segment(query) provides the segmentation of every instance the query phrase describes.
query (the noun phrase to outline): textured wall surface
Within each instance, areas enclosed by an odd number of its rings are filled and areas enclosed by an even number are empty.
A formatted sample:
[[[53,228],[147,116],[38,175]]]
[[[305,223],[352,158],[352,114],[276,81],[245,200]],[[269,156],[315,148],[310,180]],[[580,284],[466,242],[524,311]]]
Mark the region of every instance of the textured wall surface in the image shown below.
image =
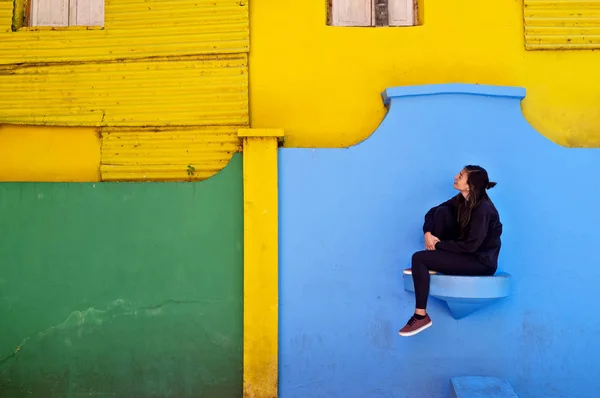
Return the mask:
[[[242,397],[243,282],[242,159],[237,154],[220,173],[201,183],[170,183],[0,184],[0,364],[0,397],[64,398],[88,396],[101,397]]]
[[[600,321],[591,308],[600,278],[600,254],[585,243],[598,241],[600,189],[594,182],[600,165],[600,150],[563,148],[542,136],[523,119],[520,104],[525,91],[519,88],[445,85],[388,89],[391,109],[371,138],[349,149],[280,149],[280,397],[382,397],[447,398],[451,376],[484,375],[507,379],[521,398],[557,397],[596,397],[600,384],[597,380]],[[453,176],[466,164],[482,164],[499,185],[490,192],[505,225],[499,269],[513,274],[512,296],[456,322],[442,303],[432,298],[429,307],[434,326],[413,338],[402,338],[397,334],[414,310],[414,296],[403,290],[402,269],[409,267],[412,253],[423,248],[422,225],[424,212],[455,194],[452,188]]]
[[[600,38],[598,34],[600,23],[598,19],[600,15],[600,0],[581,1],[563,0],[524,0],[525,46],[526,50],[592,50],[600,48]]]
[[[48,29],[35,27],[0,33],[3,56],[0,61],[0,122],[17,124],[95,126],[224,125],[247,125],[248,103],[247,55],[249,43],[248,4],[238,0],[131,0],[121,1],[107,0],[105,8],[105,27],[89,30],[79,27]],[[0,12],[0,18],[8,17]]]
[[[24,1],[0,0],[0,138],[19,161],[7,170],[0,162],[0,181],[79,181],[202,180],[219,171],[239,149],[236,130],[249,125],[248,82],[249,20],[247,0],[105,0],[105,27],[74,27],[60,28],[11,26],[14,7],[24,7]],[[65,157],[74,170],[63,170],[51,156],[43,156],[47,162],[38,162],[30,149],[39,147],[37,140],[48,135],[46,125],[55,127],[56,140],[72,150]],[[65,126],[89,129],[79,132],[86,137],[99,136],[94,142],[101,157],[100,162],[94,157],[94,171],[77,153],[89,153],[88,142],[67,132]],[[126,144],[122,147],[111,142],[103,146],[106,136],[122,138]],[[40,126],[26,129],[29,135],[26,140],[18,135],[25,130],[21,126]],[[37,168],[30,171],[29,163],[37,163]],[[141,129],[156,134],[140,134]]]

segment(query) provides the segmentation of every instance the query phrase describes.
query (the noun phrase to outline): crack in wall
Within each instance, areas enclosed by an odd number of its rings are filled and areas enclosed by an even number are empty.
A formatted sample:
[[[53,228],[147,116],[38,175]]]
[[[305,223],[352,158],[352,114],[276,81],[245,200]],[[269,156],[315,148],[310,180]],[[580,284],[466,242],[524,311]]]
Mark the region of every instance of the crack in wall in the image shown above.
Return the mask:
[[[19,354],[25,345],[32,340],[44,337],[55,330],[63,330],[75,327],[81,327],[85,325],[92,325],[101,326],[105,319],[110,319],[122,316],[139,315],[141,311],[144,315],[153,316],[160,314],[162,308],[170,305],[191,304],[213,304],[221,300],[188,300],[168,299],[157,304],[133,308],[130,302],[118,299],[109,303],[104,310],[99,310],[93,307],[90,307],[84,310],[76,310],[70,313],[69,315],[63,322],[42,330],[24,338],[18,345],[13,352],[0,358],[0,365],[2,365]]]

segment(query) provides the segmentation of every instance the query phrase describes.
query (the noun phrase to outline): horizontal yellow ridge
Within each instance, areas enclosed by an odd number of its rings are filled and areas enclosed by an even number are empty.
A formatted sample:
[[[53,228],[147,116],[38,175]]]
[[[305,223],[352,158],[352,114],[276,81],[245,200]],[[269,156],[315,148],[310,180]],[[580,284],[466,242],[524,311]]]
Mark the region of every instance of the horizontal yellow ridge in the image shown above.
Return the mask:
[[[530,50],[566,50],[570,49],[577,50],[600,48],[600,0],[592,1],[553,1],[525,0],[524,8],[525,38],[525,49]]]
[[[103,181],[146,181],[201,180],[210,177],[225,167],[235,152],[241,149],[237,133],[239,126],[171,128],[103,129],[101,133],[102,143],[100,171]]]
[[[2,51],[1,64],[13,64],[25,62],[53,62],[90,61],[161,56],[175,56],[195,54],[247,53],[249,49],[249,29],[248,6],[246,2],[239,0],[190,1],[186,0],[107,0],[105,7],[105,28],[89,30],[84,27],[54,28],[27,28],[14,32],[9,32],[12,21],[12,2],[0,2],[0,38],[2,42]]]
[[[203,125],[248,125],[248,83],[246,54],[215,57],[185,57],[181,59],[151,59],[134,62],[111,62],[100,64],[65,64],[0,66],[0,122],[16,124],[77,126],[150,126],[173,125],[180,126]]]

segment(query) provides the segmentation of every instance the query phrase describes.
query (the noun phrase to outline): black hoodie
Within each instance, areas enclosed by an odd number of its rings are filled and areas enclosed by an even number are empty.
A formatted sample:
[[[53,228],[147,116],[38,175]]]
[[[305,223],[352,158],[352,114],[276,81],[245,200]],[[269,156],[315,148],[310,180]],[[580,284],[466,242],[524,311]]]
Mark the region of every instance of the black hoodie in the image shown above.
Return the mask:
[[[484,264],[497,270],[498,257],[501,246],[501,236],[503,227],[499,217],[499,213],[490,199],[486,197],[473,209],[470,221],[465,230],[464,238],[441,241],[436,244],[437,250],[474,255]],[[438,207],[445,206],[450,208],[456,220],[457,218],[459,202],[461,193],[443,203],[433,208],[426,213],[423,229],[424,232],[431,232],[433,228],[433,214]]]

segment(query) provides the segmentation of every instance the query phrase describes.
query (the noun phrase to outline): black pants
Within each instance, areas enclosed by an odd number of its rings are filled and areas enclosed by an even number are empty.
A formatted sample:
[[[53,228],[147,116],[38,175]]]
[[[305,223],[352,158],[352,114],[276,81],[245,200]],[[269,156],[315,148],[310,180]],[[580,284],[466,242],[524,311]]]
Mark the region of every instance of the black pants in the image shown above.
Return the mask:
[[[461,254],[438,250],[426,251],[415,252],[412,258],[412,273],[414,284],[416,303],[416,308],[421,309],[426,309],[430,285],[430,279],[429,270],[436,271],[443,274],[456,275],[476,276],[491,275],[495,274],[495,269],[481,263],[478,258],[470,254]],[[456,239],[459,234],[459,227],[450,209],[446,207],[439,207],[434,214],[434,226],[432,234],[441,240]]]

